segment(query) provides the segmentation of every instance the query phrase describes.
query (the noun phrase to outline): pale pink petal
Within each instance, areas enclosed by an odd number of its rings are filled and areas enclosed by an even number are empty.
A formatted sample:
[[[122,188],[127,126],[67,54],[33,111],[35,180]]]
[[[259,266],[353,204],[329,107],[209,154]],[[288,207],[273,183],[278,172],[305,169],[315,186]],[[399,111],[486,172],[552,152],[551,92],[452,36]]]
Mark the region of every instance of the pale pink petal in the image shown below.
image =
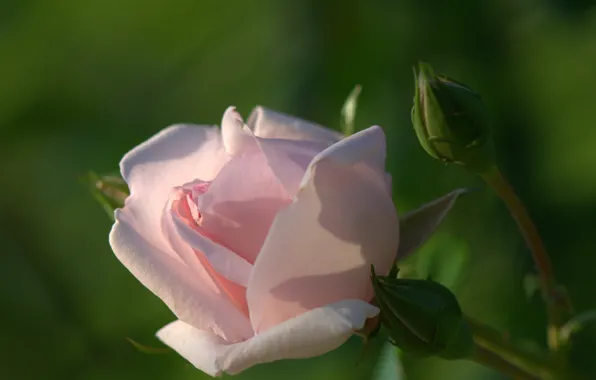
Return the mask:
[[[173,240],[163,224],[163,215],[167,208],[170,193],[173,188],[198,179],[211,181],[228,159],[222,143],[219,129],[201,126],[177,125],[165,129],[125,155],[120,164],[123,177],[130,187],[131,195],[127,198],[124,208],[115,213],[116,222],[110,235],[110,242],[116,255],[138,280],[163,300],[180,319],[200,328],[211,330],[231,341],[237,341],[253,334],[245,315],[233,306],[226,298],[203,265],[189,265],[191,254],[188,245],[180,244],[175,248],[172,244]]]
[[[213,332],[231,342],[246,339],[253,334],[248,318],[223,297],[217,293],[217,289],[205,271],[192,270],[177,257],[173,257],[164,252],[160,247],[151,243],[137,229],[139,222],[129,215],[127,209],[116,211],[115,215],[116,221],[111,231],[109,240],[116,256],[131,273],[146,287],[159,297],[175,314],[178,318],[195,327]]]
[[[165,129],[126,154],[120,163],[121,174],[132,192],[124,204],[128,213],[134,216],[137,231],[152,243],[169,254],[175,255],[169,248],[161,230],[162,214],[169,198],[170,192],[173,188],[198,179],[206,181],[212,180],[228,160],[228,156],[224,150],[219,128],[190,125],[176,125]]]
[[[194,249],[201,252],[205,257],[213,268],[220,274],[230,280],[244,287],[248,286],[248,279],[252,268],[252,264],[222,245],[218,244],[183,222],[178,215],[173,215],[172,220],[174,224],[176,232],[182,240],[188,244]]]
[[[221,129],[222,139],[227,153],[233,156],[240,154],[248,149],[253,150],[257,148],[252,133],[244,123],[243,119],[234,106],[229,106],[223,114]]]
[[[224,114],[222,121],[222,136],[226,150],[231,156],[236,156],[254,154],[264,154],[268,165],[277,179],[289,195],[293,195],[296,191],[306,168],[314,156],[328,147],[333,141],[319,141],[293,140],[274,138],[259,138],[245,125],[241,116],[234,107],[229,107]]]
[[[329,158],[336,162],[348,165],[353,165],[359,163],[368,163],[372,168],[377,170],[385,176],[386,144],[385,136],[382,130],[379,126],[372,126],[346,138],[340,142],[333,145],[319,154],[310,165],[313,166],[319,161],[324,160]]]
[[[296,193],[297,189],[307,167],[315,155],[329,147],[335,140],[326,139],[313,141],[309,140],[294,140],[268,137],[262,138],[255,135],[244,122],[241,116],[234,107],[229,107],[224,114],[222,121],[222,137],[226,151],[232,156],[255,154],[264,154],[267,163],[274,175],[290,196]],[[293,118],[288,122],[293,122]]]
[[[200,273],[206,273],[210,278],[220,296],[230,302],[243,314],[248,316],[248,308],[246,300],[246,284],[252,265],[234,253],[222,246],[205,237],[196,230],[196,222],[192,219],[190,207],[187,202],[182,201],[175,195],[180,195],[183,191],[178,190],[174,192],[175,198],[167,208],[171,211],[164,213],[163,227],[172,247],[189,267]]]
[[[316,124],[291,116],[276,112],[258,105],[252,112],[248,120],[248,125],[257,137],[317,141],[327,143],[334,143],[342,139],[342,135],[336,132]]]
[[[177,352],[197,368],[212,376],[218,376],[223,373],[236,374],[254,365],[284,359],[296,359],[317,356],[335,349],[341,345],[352,335],[353,331],[361,329],[367,319],[376,316],[380,310],[370,304],[356,300],[346,300],[312,310],[255,336],[248,341],[232,344],[227,344],[213,334],[196,329],[181,321],[172,322],[157,332],[158,338]]]
[[[201,213],[200,229],[213,240],[225,246],[252,264],[260,250],[275,216],[280,209],[291,202],[290,197],[272,172],[264,155],[259,151],[251,153],[245,153],[233,157],[211,184],[207,192],[198,198],[198,208]]]
[[[384,155],[383,132],[379,127],[374,127],[353,135],[318,155],[307,171],[302,187],[291,204],[278,213],[251,273],[247,294],[251,322],[255,331],[262,332],[288,319],[312,309],[344,299],[358,299],[369,302],[373,295],[370,279],[370,266],[374,264],[377,271],[384,274],[389,271],[397,252],[399,231],[397,216],[386,181],[381,162]]]
[[[266,158],[268,164],[278,180],[282,185],[290,196],[294,196],[298,190],[301,181],[308,166],[316,155],[328,148],[331,144],[314,141],[289,140],[279,139],[269,139],[254,137]]]

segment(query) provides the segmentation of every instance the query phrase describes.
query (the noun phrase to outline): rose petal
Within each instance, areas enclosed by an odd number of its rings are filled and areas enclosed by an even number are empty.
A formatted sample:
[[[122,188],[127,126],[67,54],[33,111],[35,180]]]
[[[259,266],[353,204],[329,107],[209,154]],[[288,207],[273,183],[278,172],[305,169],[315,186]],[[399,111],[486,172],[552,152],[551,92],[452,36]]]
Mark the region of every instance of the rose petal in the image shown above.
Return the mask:
[[[246,317],[222,296],[218,287],[202,265],[188,266],[188,253],[178,247],[174,249],[170,238],[162,226],[163,216],[172,188],[198,179],[210,181],[229,159],[223,147],[219,129],[210,127],[185,125],[177,125],[165,129],[125,155],[120,164],[122,174],[132,193],[126,200],[124,208],[115,213],[116,221],[110,235],[110,243],[117,257],[139,281],[164,301],[179,318],[197,327],[212,331],[231,341],[241,340],[252,335],[252,330]]]
[[[126,154],[120,164],[121,173],[131,192],[125,203],[125,207],[139,225],[138,232],[164,251],[173,254],[161,232],[161,224],[162,214],[169,197],[170,191],[175,187],[199,179],[206,181],[212,180],[224,164],[228,161],[228,157],[224,149],[218,128],[188,125],[176,125],[165,129]]]
[[[293,140],[267,137],[263,138],[257,137],[249,127],[245,125],[241,116],[234,107],[229,107],[224,114],[222,121],[222,136],[226,150],[230,155],[235,156],[254,154],[264,154],[268,164],[280,183],[286,190],[289,195],[293,195],[296,191],[306,168],[314,156],[329,146],[333,142],[325,141],[315,141]]]
[[[383,130],[378,126],[373,126],[346,138],[340,142],[333,145],[319,154],[311,164],[312,167],[320,161],[328,159],[347,165],[353,165],[362,162],[369,164],[372,168],[377,170],[385,177],[386,142]]]
[[[268,139],[255,137],[255,138],[271,169],[280,183],[285,189],[289,196],[294,196],[297,192],[302,179],[308,166],[316,155],[330,146],[330,144],[316,141],[308,141],[277,139]]]
[[[248,279],[253,265],[227,248],[214,242],[206,237],[183,221],[180,215],[172,215],[172,221],[175,228],[175,231],[182,241],[188,244],[194,249],[200,251],[208,261],[215,271],[230,280],[244,287],[248,286]]]
[[[129,214],[127,209],[116,210],[115,217],[116,221],[110,233],[110,244],[116,256],[141,283],[161,299],[174,313],[178,318],[197,328],[211,331],[229,341],[237,341],[245,339],[253,335],[248,318],[217,293],[217,288],[205,271],[192,270],[177,257],[172,257],[159,248],[148,241],[136,228],[140,223]]]
[[[200,227],[209,237],[233,251],[250,263],[254,263],[276,214],[283,207],[291,202],[289,196],[271,170],[265,157],[261,151],[246,153],[233,157],[228,164],[223,167],[216,179],[213,180],[206,193],[198,198],[198,208],[201,213]]]
[[[244,315],[248,316],[248,308],[246,300],[246,284],[252,265],[233,252],[205,237],[194,229],[196,223],[192,218],[191,211],[187,202],[181,201],[179,197],[183,192],[178,189],[173,194],[174,198],[168,208],[169,212],[164,213],[163,227],[172,247],[188,266],[198,272],[206,272],[217,288],[217,293],[230,302]]]
[[[320,355],[339,347],[352,335],[353,331],[361,329],[367,319],[376,316],[380,310],[368,303],[356,300],[346,300],[315,309],[275,327],[244,342],[228,345],[216,336],[207,332],[196,329],[181,321],[174,321],[157,332],[157,337],[198,368],[212,376],[217,376],[224,372],[236,374],[254,365],[284,359],[306,358]]]
[[[313,123],[291,116],[276,112],[258,105],[252,112],[248,120],[248,125],[256,136],[266,138],[275,138],[297,140],[304,140],[317,141],[331,144],[341,140],[342,135],[336,132]]]
[[[226,152],[232,156],[240,154],[248,149],[252,149],[253,150],[257,148],[256,143],[253,138],[252,133],[244,123],[243,119],[234,106],[229,106],[223,114],[221,129],[222,137]]]
[[[231,156],[236,156],[254,154],[264,154],[268,164],[275,176],[290,196],[296,193],[297,189],[307,167],[315,155],[327,148],[336,140],[325,139],[324,141],[294,140],[268,137],[264,138],[256,136],[250,128],[245,125],[241,116],[234,107],[229,107],[224,114],[222,121],[222,136],[226,150]],[[295,123],[293,118],[270,111],[282,118],[289,118],[288,123]],[[316,126],[315,128],[324,130],[323,127]],[[308,123],[300,120],[300,123]]]
[[[397,217],[390,193],[387,189],[383,167],[378,167],[384,157],[384,137],[381,128],[374,127],[353,135],[319,154],[307,171],[303,184],[293,203],[278,213],[251,273],[247,294],[251,320],[254,330],[260,332],[311,309],[345,299],[371,300],[373,293],[369,276],[372,263],[380,274],[388,272],[396,255],[399,231]]]

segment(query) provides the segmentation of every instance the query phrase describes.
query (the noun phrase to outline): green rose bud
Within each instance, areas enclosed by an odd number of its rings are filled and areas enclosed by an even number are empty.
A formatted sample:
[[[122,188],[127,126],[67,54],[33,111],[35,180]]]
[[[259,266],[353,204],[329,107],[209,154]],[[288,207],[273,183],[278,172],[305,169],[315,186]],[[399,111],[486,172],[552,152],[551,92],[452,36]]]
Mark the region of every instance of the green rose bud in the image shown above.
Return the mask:
[[[431,156],[444,162],[459,164],[474,172],[482,173],[494,166],[494,149],[492,141],[489,136],[489,118],[485,107],[478,94],[466,86],[444,76],[436,76],[430,65],[421,62],[415,72],[416,89],[412,114],[412,121],[415,131],[422,146]]]
[[[395,345],[405,352],[423,357],[430,356],[438,356],[448,359],[458,359],[467,357],[473,353],[473,341],[471,332],[467,322],[463,319],[461,309],[457,300],[451,291],[439,283],[430,280],[408,279],[402,279],[393,277],[377,276],[373,270],[371,276],[377,302],[381,310],[380,314],[381,322],[389,331],[391,343]]]

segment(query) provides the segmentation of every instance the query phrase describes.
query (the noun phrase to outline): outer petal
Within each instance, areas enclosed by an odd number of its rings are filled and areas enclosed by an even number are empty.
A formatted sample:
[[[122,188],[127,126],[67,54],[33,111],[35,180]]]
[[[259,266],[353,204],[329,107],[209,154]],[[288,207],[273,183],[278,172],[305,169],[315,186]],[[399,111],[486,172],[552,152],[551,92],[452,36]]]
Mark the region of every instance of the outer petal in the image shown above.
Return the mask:
[[[258,105],[252,112],[248,121],[248,125],[253,131],[256,136],[266,138],[275,138],[297,140],[306,140],[323,142],[328,143],[334,143],[342,139],[342,135],[336,132],[318,125],[298,118],[273,111]]]
[[[237,341],[245,339],[253,335],[249,320],[236,308],[222,296],[218,294],[218,290],[204,269],[192,270],[178,259],[167,254],[163,250],[147,241],[144,236],[136,230],[136,222],[123,210],[117,210],[115,223],[110,234],[110,244],[118,258],[140,282],[160,298],[174,312],[177,317],[198,328],[213,332],[229,341]]]
[[[388,272],[396,255],[398,243],[398,220],[381,165],[384,158],[384,135],[380,128],[374,127],[353,135],[321,153],[314,159],[306,173],[301,190],[297,194],[293,203],[278,213],[251,273],[247,294],[251,322],[255,331],[262,332],[288,319],[315,308],[345,299],[371,300],[373,293],[369,276],[371,263],[382,273]]]
[[[246,317],[221,296],[219,289],[202,266],[188,266],[173,248],[162,225],[162,217],[171,189],[196,179],[212,180],[228,158],[223,148],[219,129],[199,126],[177,125],[166,129],[129,152],[120,163],[122,175],[131,189],[131,195],[127,198],[124,209],[115,211],[116,222],[110,234],[110,243],[117,257],[139,281],[164,301],[179,318],[197,327],[212,331],[231,341],[245,339],[253,334]]]
[[[345,300],[340,302],[312,310],[275,327],[244,342],[228,345],[212,334],[196,329],[182,321],[175,321],[161,329],[156,335],[166,344],[171,347],[195,366],[212,376],[217,376],[224,372],[232,374],[238,373],[256,364],[291,358],[306,358],[321,355],[338,347],[348,339],[354,331],[362,328],[367,318],[371,318],[377,315],[379,310],[370,304],[356,300]]]
[[[138,228],[142,228],[139,232],[154,244],[165,250],[167,245],[160,230],[162,213],[169,197],[170,192],[173,188],[198,179],[205,181],[212,180],[227,161],[228,157],[224,149],[218,128],[192,125],[176,125],[165,129],[125,155],[120,164],[121,172],[131,191],[131,195],[126,199],[125,208],[134,218]]]

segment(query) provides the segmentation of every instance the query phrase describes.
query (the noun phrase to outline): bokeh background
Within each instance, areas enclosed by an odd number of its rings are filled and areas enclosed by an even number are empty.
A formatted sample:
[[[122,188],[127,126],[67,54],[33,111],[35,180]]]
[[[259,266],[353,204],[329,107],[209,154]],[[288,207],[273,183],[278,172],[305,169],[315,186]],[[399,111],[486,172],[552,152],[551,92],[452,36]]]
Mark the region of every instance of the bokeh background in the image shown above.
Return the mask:
[[[545,319],[541,297],[525,295],[523,278],[533,270],[532,262],[504,206],[478,179],[459,168],[444,166],[426,156],[417,143],[409,118],[413,89],[412,64],[422,59],[481,92],[495,119],[494,135],[502,168],[529,207],[551,253],[559,279],[566,284],[578,312],[596,307],[596,220],[596,10],[590,0],[456,0],[282,1],[127,0],[106,2],[98,0],[0,0],[0,380],[41,379],[201,379],[206,377],[175,354],[149,355],[137,351],[125,338],[159,348],[153,332],[174,318],[167,308],[124,269],[112,254],[106,238],[112,222],[78,179],[89,170],[114,172],[123,153],[167,125],[179,122],[218,124],[225,107],[234,103],[246,117],[254,105],[259,104],[337,128],[341,104],[355,83],[363,86],[356,122],[360,129],[375,123],[384,126],[389,142],[388,164],[394,178],[396,204],[402,212],[462,185],[480,189],[463,199],[419,257],[436,258],[424,268],[456,291],[466,312],[521,337],[543,344]],[[375,340],[365,347],[356,337],[340,349],[317,359],[261,365],[240,375],[238,379],[389,379],[374,361],[383,342]],[[402,358],[408,379],[499,379],[500,375],[471,363]],[[591,377],[596,375],[596,329],[589,326],[578,337],[572,353],[572,364]]]

